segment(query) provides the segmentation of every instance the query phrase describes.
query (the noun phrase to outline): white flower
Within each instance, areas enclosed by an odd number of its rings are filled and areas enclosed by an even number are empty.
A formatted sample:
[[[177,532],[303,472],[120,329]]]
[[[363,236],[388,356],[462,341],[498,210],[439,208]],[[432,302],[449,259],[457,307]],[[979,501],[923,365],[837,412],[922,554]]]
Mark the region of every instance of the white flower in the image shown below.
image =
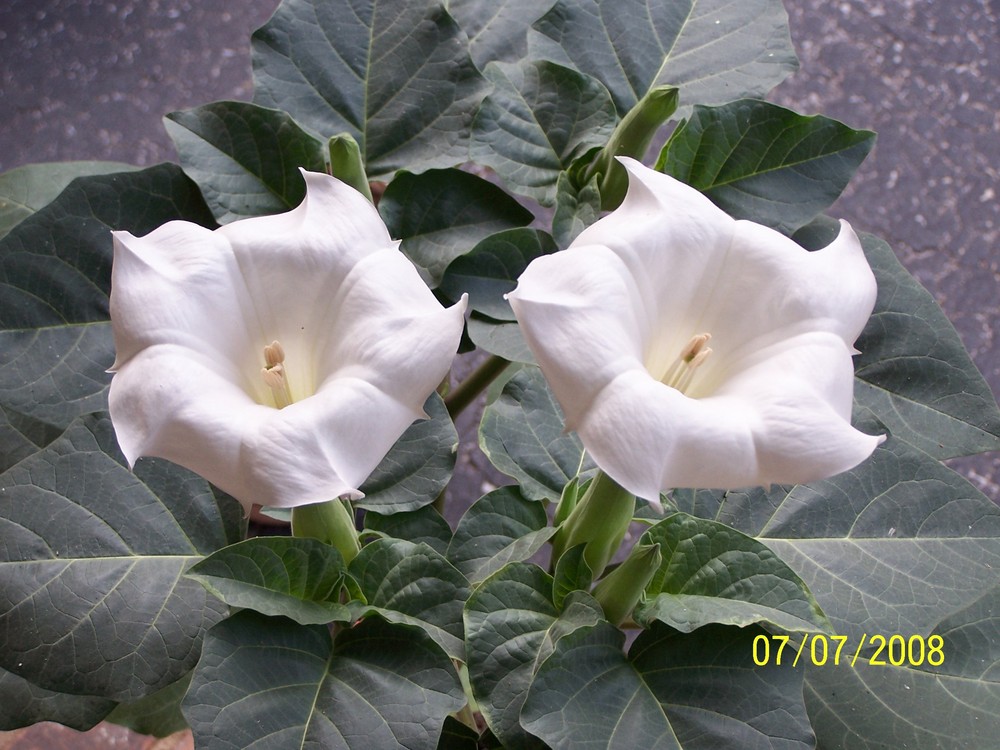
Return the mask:
[[[443,310],[389,235],[375,208],[354,189],[324,174],[304,173],[308,195],[300,206],[287,213],[238,221],[212,231],[188,222],[171,222],[140,238],[123,231],[114,233],[111,316],[117,354],[109,397],[111,414],[121,448],[131,466],[139,456],[160,456],[195,471],[245,504],[287,507],[362,495],[358,488],[408,426],[423,415],[422,404],[447,373],[462,333],[465,301]]]
[[[584,231],[566,251],[534,260],[508,297],[526,338],[565,413],[567,429],[575,430],[599,467],[630,492],[656,503],[660,492],[676,487],[728,489],[747,486],[808,482],[850,469],[869,456],[883,438],[863,434],[850,426],[853,386],[853,344],[873,310],[876,282],[853,230],[844,222],[833,244],[811,253],[775,231],[751,222],[733,220],[695,189],[623,157],[631,182],[622,206]]]

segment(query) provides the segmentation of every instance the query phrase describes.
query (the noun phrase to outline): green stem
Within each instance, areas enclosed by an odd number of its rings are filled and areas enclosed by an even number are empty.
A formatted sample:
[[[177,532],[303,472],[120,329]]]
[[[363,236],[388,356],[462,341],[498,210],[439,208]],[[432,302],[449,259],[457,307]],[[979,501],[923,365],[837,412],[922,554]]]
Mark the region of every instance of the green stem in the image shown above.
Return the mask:
[[[445,404],[450,416],[454,419],[494,380],[503,372],[511,362],[495,355],[490,355],[482,364],[452,390],[445,399]]]

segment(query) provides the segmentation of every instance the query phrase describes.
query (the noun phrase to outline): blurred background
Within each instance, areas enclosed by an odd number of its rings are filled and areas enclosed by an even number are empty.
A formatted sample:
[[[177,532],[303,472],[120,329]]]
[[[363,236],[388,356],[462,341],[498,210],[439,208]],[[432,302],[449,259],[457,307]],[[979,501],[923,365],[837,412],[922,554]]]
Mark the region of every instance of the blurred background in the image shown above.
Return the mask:
[[[785,0],[801,69],[774,92],[771,100],[807,114],[822,113],[854,127],[878,131],[878,144],[830,215],[849,220],[855,229],[880,235],[943,306],[996,395],[1000,391],[1000,250],[996,247],[1000,220],[1000,4],[996,0]],[[270,17],[279,0],[0,0],[0,172],[31,162],[100,159],[148,165],[177,158],[160,120],[164,114],[220,99],[251,99],[250,34]],[[82,734],[49,724],[0,735],[0,750],[121,749],[170,750],[191,747],[189,736],[152,740],[106,724]],[[463,415],[460,472],[452,492],[478,498],[482,478],[497,479],[475,448],[474,415]],[[1000,502],[1000,456],[995,454],[950,462],[993,500]]]

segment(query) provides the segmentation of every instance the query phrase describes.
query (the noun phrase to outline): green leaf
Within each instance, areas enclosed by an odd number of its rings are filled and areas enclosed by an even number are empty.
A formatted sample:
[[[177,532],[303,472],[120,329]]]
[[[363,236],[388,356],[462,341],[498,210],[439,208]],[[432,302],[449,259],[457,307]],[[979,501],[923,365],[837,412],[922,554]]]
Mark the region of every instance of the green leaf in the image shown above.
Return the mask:
[[[470,157],[473,161],[493,168],[514,192],[530,197],[545,205],[552,205],[558,176],[577,158],[592,148],[604,145],[612,135],[618,119],[608,91],[595,79],[551,62],[539,61],[514,65],[493,63],[486,67],[486,76],[494,85],[493,91],[481,104],[472,126]]]
[[[357,582],[369,606],[353,607],[352,612],[355,618],[374,611],[389,621],[416,625],[424,630],[448,653],[458,659],[464,658],[462,614],[463,605],[469,594],[469,585],[464,576],[443,556],[427,545],[396,539],[379,539],[365,546],[349,566],[349,572]]]
[[[601,196],[596,176],[580,189],[575,186],[568,173],[563,173],[558,177],[555,209],[552,223],[553,235],[560,250],[567,248],[578,235],[601,216]]]
[[[84,178],[75,181],[46,207],[20,223],[0,242],[0,329],[27,329],[106,321],[112,254],[112,240],[108,229],[124,229],[141,236],[169,220],[182,218],[211,227],[214,222],[196,186],[175,165],[162,165],[136,172]]]
[[[764,101],[743,99],[715,107],[696,106],[691,116],[676,128],[660,154],[655,168],[698,189],[734,218],[751,220],[790,234],[829,207],[839,196],[874,144],[876,135],[871,131],[854,130],[839,122],[819,115],[806,116]]]
[[[486,407],[479,431],[480,447],[498,470],[518,480],[524,497],[536,500],[558,500],[566,483],[580,472],[592,470],[593,464],[585,456],[583,446],[576,433],[565,433],[563,414],[539,369],[535,367],[525,367],[507,382],[499,398]]]
[[[200,583],[211,593],[232,607],[252,609],[263,614],[285,616],[303,625],[321,624],[337,621],[351,621],[351,612],[338,601],[346,568],[342,557],[334,547],[311,538],[263,537],[248,540],[220,549],[190,568],[187,575]]]
[[[335,5],[317,0],[283,0],[270,20],[252,36],[252,45],[256,103],[285,111],[322,139],[346,131],[359,143],[369,176],[387,175],[403,167],[414,171],[450,166],[466,161],[469,116],[483,95],[484,82],[468,55],[467,38],[441,4],[430,0],[402,3],[379,0],[349,0]]]
[[[207,750],[286,750],[291,747],[319,747],[343,750],[369,750],[376,747],[435,750],[445,717],[465,704],[463,690],[449,660],[421,630],[372,618],[338,634],[333,644],[325,626],[301,626],[289,620],[243,611],[212,628],[206,639],[203,654],[183,706],[198,747]]]
[[[390,537],[406,540],[415,543],[425,543],[441,555],[447,555],[447,551],[452,538],[452,531],[446,519],[432,506],[425,506],[413,511],[383,515],[370,511],[366,513],[364,519],[365,529],[375,531]]]
[[[32,164],[13,169],[0,175],[0,239],[19,223],[51,202],[75,177],[98,175],[118,172],[135,171],[136,167],[124,163],[93,161],[64,162]]]
[[[193,673],[188,673],[184,678],[144,698],[132,703],[120,704],[107,716],[106,721],[128,728],[137,733],[159,737],[166,737],[174,733],[187,729],[188,725],[181,711],[181,702],[190,685]]]
[[[594,579],[594,573],[587,562],[584,556],[587,544],[581,543],[567,550],[559,557],[554,571],[553,592],[553,602],[557,608],[561,609],[569,596],[575,591],[589,591]]]
[[[512,362],[535,364],[535,360],[521,332],[518,323],[511,321],[498,321],[480,316],[473,312],[467,321],[467,330],[469,337],[478,348]]]
[[[475,589],[466,604],[465,617],[470,682],[484,718],[506,748],[540,748],[540,744],[520,727],[519,716],[539,655],[548,655],[559,638],[579,627],[592,625],[604,618],[599,606],[587,595],[572,598],[561,614],[552,603],[552,578],[534,564],[512,563],[501,569]]]
[[[437,750],[479,750],[479,733],[464,724],[450,715],[445,720]]]
[[[788,631],[810,632],[831,630],[831,626],[808,588],[798,576],[764,544],[724,524],[677,512],[648,529],[639,542],[647,545],[660,544],[664,561],[646,588],[646,600],[635,609],[635,621],[646,627],[656,619],[682,632],[690,632],[709,623],[727,624],[742,627],[754,623],[762,623]]]
[[[539,551],[556,530],[547,525],[547,517],[543,503],[524,499],[516,487],[502,487],[483,496],[466,511],[459,522],[447,553],[448,559],[474,584],[484,580],[508,563],[527,560]]]
[[[303,131],[287,113],[245,102],[221,101],[165,115],[164,124],[177,149],[181,164],[188,175],[197,182],[216,219],[223,224],[242,218],[285,212],[298,205],[305,196],[305,185],[298,168],[319,172],[325,171],[327,162],[326,143]]]
[[[106,389],[111,377],[105,372],[115,359],[108,314],[112,251],[111,229],[124,229],[141,236],[168,220],[185,219],[208,225],[214,222],[197,188],[175,165],[162,165],[137,172],[80,178],[67,187],[58,198],[20,223],[0,241],[0,411],[0,440],[20,458],[49,443],[78,416],[106,409]]]
[[[874,313],[855,345],[862,352],[855,360],[855,401],[861,429],[874,433],[885,429],[936,458],[946,458],[1000,449],[1000,410],[990,388],[972,361],[953,326],[933,298],[903,267],[885,242],[871,235],[862,235],[862,243],[876,276],[879,291]]]
[[[908,743],[914,747],[960,748],[982,746],[973,738],[995,736],[1000,729],[997,707],[998,682],[996,664],[1000,659],[993,637],[1000,598],[1000,509],[959,475],[899,439],[890,439],[859,467],[826,480],[796,487],[724,493],[716,503],[715,518],[758,536],[805,581],[839,634],[847,636],[850,655],[874,635],[926,638],[938,631],[945,639],[943,669],[871,666],[872,647],[867,647],[857,662],[809,669],[809,709],[824,747],[868,748]],[[700,512],[712,510],[707,496],[678,495],[679,506],[695,499]],[[863,713],[855,709],[861,696],[874,696]]]
[[[579,70],[601,80],[609,90],[622,117],[654,86],[662,83],[679,87],[682,106],[723,103],[741,97],[762,96],[798,67],[789,36],[786,12],[780,0],[683,0],[665,3],[651,0],[561,0],[533,26],[541,33],[528,38],[532,57],[571,63]]]
[[[6,732],[46,721],[59,723],[80,731],[89,730],[105,718],[116,706],[115,702],[105,698],[67,694],[43,689],[11,672],[0,669],[0,731]]]
[[[474,245],[495,232],[528,224],[533,218],[530,212],[494,184],[467,172],[455,169],[447,169],[417,174],[401,173],[388,186],[379,204],[379,211],[392,236],[403,240],[401,249],[417,265],[425,269],[435,287],[452,260],[470,251]]]
[[[423,406],[430,419],[416,420],[401,436],[361,487],[366,497],[354,503],[358,507],[385,514],[409,511],[431,504],[444,489],[450,480],[454,469],[459,438],[454,425],[441,398],[436,394],[431,394]]]
[[[553,654],[541,664],[523,707],[521,721],[524,727],[553,747],[596,748],[649,748],[687,750],[809,750],[815,746],[801,697],[802,672],[785,667],[757,666],[752,661],[752,638],[764,632],[755,627],[743,629],[712,625],[684,635],[660,625],[641,634],[626,657],[622,650],[626,636],[605,621],[581,627],[557,641]]]
[[[474,63],[482,70],[490,61],[504,61],[513,62],[523,59],[527,52],[527,36],[529,28],[547,9],[547,5],[536,0],[494,0],[488,4],[478,0],[450,0],[448,4],[449,10],[469,38],[469,50]]]
[[[437,290],[452,300],[459,300],[464,292],[469,295],[469,309],[499,321],[515,321],[514,313],[504,296],[515,288],[518,278],[533,259],[557,251],[556,246],[550,235],[538,229],[520,228],[498,232],[482,240],[468,253],[457,258],[449,264]]]
[[[203,631],[219,619],[225,607],[182,574],[194,562],[226,544],[238,531],[238,514],[219,506],[208,484],[181,468],[156,460],[143,460],[130,472],[117,448],[111,423],[106,417],[94,416],[78,419],[60,439],[0,475],[0,535],[6,540],[0,551],[0,665],[45,689],[133,701],[180,679],[198,659]]]

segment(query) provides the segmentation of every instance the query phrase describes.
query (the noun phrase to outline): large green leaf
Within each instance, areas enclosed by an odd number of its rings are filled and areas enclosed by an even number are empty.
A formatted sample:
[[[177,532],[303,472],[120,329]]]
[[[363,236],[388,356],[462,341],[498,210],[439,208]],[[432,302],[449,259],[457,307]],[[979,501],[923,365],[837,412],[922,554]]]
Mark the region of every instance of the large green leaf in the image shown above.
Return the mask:
[[[550,235],[540,230],[525,228],[518,228],[493,234],[481,241],[468,253],[457,258],[448,266],[437,290],[452,300],[459,300],[464,292],[469,295],[469,309],[497,321],[515,321],[515,316],[504,295],[514,290],[518,278],[534,258],[557,251],[556,246]]]
[[[107,299],[110,288],[112,245],[109,229],[124,229],[141,236],[169,220],[181,218],[211,226],[214,222],[197,188],[175,165],[161,165],[137,172],[82,178],[75,181],[46,207],[20,223],[0,241],[0,329],[29,329],[108,320]]]
[[[364,516],[365,529],[393,538],[406,540],[415,543],[425,543],[437,552],[446,556],[452,537],[452,531],[446,519],[433,506],[424,506],[416,510],[385,515],[369,511]]]
[[[351,612],[338,600],[347,567],[337,549],[316,539],[281,537],[264,537],[251,539],[218,550],[190,568],[187,575],[202,584],[211,593],[232,607],[252,609],[263,614],[284,616],[304,625],[321,624],[337,621],[351,621]]]
[[[93,161],[64,162],[32,164],[13,169],[0,175],[0,239],[16,225],[42,208],[57,197],[60,192],[74,179],[81,176],[89,176],[128,171],[138,169],[125,163]]]
[[[678,505],[716,518],[758,536],[803,578],[840,635],[847,636],[846,650],[852,654],[864,647],[857,662],[811,668],[809,705],[824,747],[868,748],[905,745],[952,749],[981,746],[969,738],[995,737],[1000,730],[998,652],[993,639],[1000,610],[1000,509],[959,475],[899,439],[890,439],[859,467],[826,480],[796,487],[726,493],[713,504],[706,493],[677,493]],[[942,667],[873,665],[873,635],[927,638],[937,632],[944,638],[944,662]],[[855,711],[859,695],[874,695],[865,712]],[[884,744],[892,735],[901,745]]]
[[[185,219],[210,226],[215,224],[195,184],[174,165],[162,165],[137,172],[77,179],[49,204],[17,225],[0,243],[0,407],[6,416],[0,438],[22,456],[51,440],[76,417],[106,408],[107,369],[115,358],[108,316],[108,299],[112,253],[111,229],[124,229],[141,236],[168,220]]]
[[[560,637],[580,627],[595,624],[604,617],[599,605],[584,593],[570,595],[562,612],[552,604],[552,578],[534,564],[512,563],[499,570],[479,586],[470,596],[465,609],[469,674],[473,692],[492,731],[512,750],[541,747],[540,743],[524,732],[519,722],[519,716],[539,658],[548,655]]]
[[[661,566],[646,588],[646,598],[635,611],[636,622],[645,626],[657,619],[682,632],[689,632],[710,623],[744,626],[754,623],[763,623],[791,631],[830,630],[830,624],[802,580],[764,544],[724,524],[676,512],[647,530],[641,540],[642,545],[660,544],[663,557]]]
[[[193,563],[239,535],[239,512],[232,507],[221,508],[206,482],[161,460],[141,461],[131,473],[117,448],[110,420],[97,416],[81,417],[57,440],[0,475],[0,535],[5,540],[0,555],[0,665],[45,689],[132,701],[180,679],[197,661],[203,631],[219,618],[224,607],[182,574]]]
[[[116,706],[116,702],[105,698],[66,694],[43,689],[8,671],[0,669],[0,731],[10,731],[45,721],[56,722],[81,731],[86,731],[102,721]]]
[[[502,487],[487,494],[474,503],[460,519],[446,556],[473,584],[482,581],[508,563],[527,560],[540,550],[556,530],[548,525],[548,520],[543,503],[524,499],[516,487]]]
[[[326,626],[301,626],[290,620],[243,611],[214,627],[206,638],[203,653],[183,706],[199,747],[205,750],[283,750],[310,747],[338,750],[402,749],[435,750],[446,715],[463,707],[465,700],[461,685],[448,657],[419,629],[385,622],[376,617],[338,634],[334,643]]]
[[[526,225],[532,221],[532,214],[497,186],[475,175],[456,169],[430,171],[420,175],[401,173],[389,184],[379,204],[379,211],[392,236],[403,240],[401,249],[417,265],[425,269],[435,287],[448,265],[456,258],[467,253],[479,242],[495,232]]]
[[[441,398],[436,394],[431,394],[423,406],[429,418],[415,421],[401,436],[361,487],[366,496],[354,504],[359,507],[385,514],[414,510],[432,503],[444,489],[450,480],[454,469],[459,438],[454,425]]]
[[[594,465],[585,455],[584,447],[575,433],[565,433],[563,414],[538,367],[525,367],[507,382],[499,398],[486,407],[479,431],[480,447],[497,469],[517,480],[525,497],[536,500],[558,500],[566,483],[581,471],[593,469]]]
[[[490,61],[504,61],[513,62],[523,59],[527,52],[527,34],[530,27],[548,8],[547,3],[540,3],[536,0],[492,0],[488,3],[481,0],[450,0],[447,7],[469,38],[469,50],[474,63],[482,70]]]
[[[667,84],[679,87],[681,106],[722,103],[741,97],[762,96],[798,67],[789,36],[786,13],[780,0],[616,0],[561,0],[533,26],[541,33],[528,38],[534,57],[570,62],[578,69],[602,81],[608,88],[622,117],[655,85]]]
[[[305,185],[298,168],[320,172],[324,171],[328,160],[326,144],[303,130],[284,112],[244,102],[223,101],[165,115],[164,126],[173,140],[186,173],[198,183],[217,220],[224,224],[241,218],[284,212],[298,205],[305,196]]]
[[[790,234],[830,206],[839,196],[874,144],[875,135],[872,131],[854,130],[839,122],[819,115],[807,116],[760,100],[739,100],[716,107],[696,106],[691,116],[677,127],[661,152],[656,168],[700,190],[734,218],[752,220]]]
[[[354,605],[355,618],[372,611],[391,621],[417,625],[423,629],[448,653],[456,658],[464,658],[462,610],[469,593],[468,581],[446,558],[429,546],[405,540],[385,538],[377,540],[365,546],[348,567],[366,601],[365,605]]]
[[[649,748],[684,750],[812,750],[814,740],[802,700],[802,671],[773,665],[757,666],[752,660],[752,639],[764,632],[756,627],[740,629],[712,624],[686,635],[659,624],[638,637],[627,657],[623,651],[625,635],[605,621],[580,628],[557,641],[553,654],[540,665],[520,715],[523,726],[553,747],[571,747],[586,750]]]
[[[467,321],[467,331],[470,339],[478,347],[484,351],[498,356],[509,361],[530,364],[536,364],[534,357],[527,344],[517,323],[512,321],[499,321],[479,315],[473,312]]]
[[[484,82],[469,56],[466,37],[441,3],[430,0],[401,3],[390,0],[344,0],[335,4],[318,0],[283,0],[271,19],[253,35],[252,42],[256,103],[283,110],[323,139],[347,131],[358,143],[370,176],[386,175],[404,167],[414,171],[456,165],[466,160],[469,119],[483,93]]]
[[[554,201],[556,183],[561,172],[569,168],[575,159],[592,148],[603,146],[611,137],[618,119],[608,91],[599,81],[569,68],[545,61],[516,64],[491,64],[486,69],[486,76],[494,85],[493,92],[482,102],[473,124],[469,156],[473,161],[493,168],[513,191],[550,206]]]
[[[135,702],[119,704],[106,718],[108,722],[127,727],[136,733],[163,737],[187,729],[188,725],[181,711],[181,702],[190,684],[194,673],[188,673],[185,677]]]
[[[855,345],[861,352],[855,360],[855,416],[861,429],[873,433],[888,431],[938,459],[1000,449],[1000,409],[992,392],[965,349],[955,329],[931,295],[903,268],[886,242],[872,235],[861,235],[862,243],[879,285],[874,313]],[[828,244],[838,231],[838,224],[824,217],[798,232],[795,238],[811,249]]]

